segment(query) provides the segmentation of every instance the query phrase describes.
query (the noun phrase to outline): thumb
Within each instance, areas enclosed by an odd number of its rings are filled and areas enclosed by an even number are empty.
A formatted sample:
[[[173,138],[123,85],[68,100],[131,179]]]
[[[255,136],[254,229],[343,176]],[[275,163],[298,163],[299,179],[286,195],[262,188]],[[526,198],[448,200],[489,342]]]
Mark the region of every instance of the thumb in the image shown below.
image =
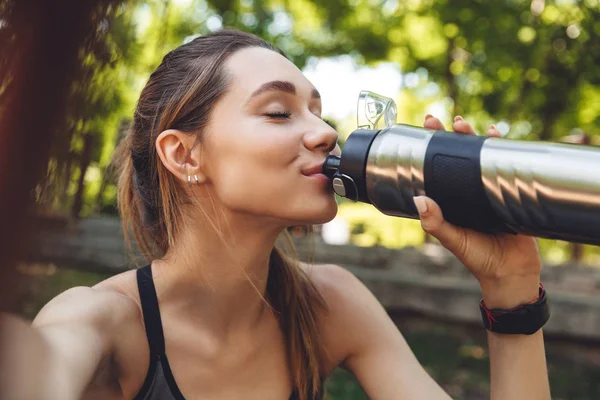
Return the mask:
[[[415,196],[414,202],[420,217],[421,223],[423,230],[438,239],[442,245],[455,254],[464,246],[465,234],[464,230],[444,220],[442,211],[438,204],[432,199],[426,196]]]

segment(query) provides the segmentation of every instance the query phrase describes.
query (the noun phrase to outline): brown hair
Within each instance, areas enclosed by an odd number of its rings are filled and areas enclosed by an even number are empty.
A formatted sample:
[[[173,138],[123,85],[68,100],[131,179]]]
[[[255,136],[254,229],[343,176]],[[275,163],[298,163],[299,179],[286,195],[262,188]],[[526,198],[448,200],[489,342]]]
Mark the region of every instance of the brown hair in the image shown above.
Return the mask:
[[[178,179],[166,169],[158,157],[155,148],[156,137],[165,129],[174,129],[198,135],[198,141],[209,120],[212,107],[227,89],[228,81],[223,66],[228,57],[238,50],[250,47],[260,47],[281,53],[269,43],[253,35],[235,30],[223,30],[193,40],[168,53],[150,77],[140,96],[131,127],[119,150],[121,170],[119,180],[118,200],[125,233],[131,228],[138,245],[148,260],[162,257],[173,243],[174,238],[183,226],[183,205],[190,200]],[[322,388],[320,357],[321,344],[317,324],[317,312],[326,306],[323,298],[294,257],[288,256],[276,245],[271,252],[267,288],[268,301],[278,316],[280,326],[286,338],[287,355],[294,386],[301,399],[318,398]]]

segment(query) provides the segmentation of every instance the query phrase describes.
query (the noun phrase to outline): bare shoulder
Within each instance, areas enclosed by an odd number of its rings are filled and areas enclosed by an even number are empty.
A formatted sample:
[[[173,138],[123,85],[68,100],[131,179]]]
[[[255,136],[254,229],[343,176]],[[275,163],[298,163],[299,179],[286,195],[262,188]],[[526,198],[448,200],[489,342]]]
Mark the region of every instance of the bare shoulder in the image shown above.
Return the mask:
[[[133,278],[128,271],[123,277],[112,278],[93,287],[74,287],[58,295],[45,305],[35,318],[32,325],[36,329],[30,329],[30,342],[40,346],[39,359],[52,366],[51,371],[44,374],[52,387],[57,387],[55,382],[60,380],[63,389],[73,394],[74,398],[81,398],[85,392],[91,395],[101,393],[96,398],[113,398],[107,394],[117,385],[121,384],[136,371],[135,366],[144,365],[148,352],[147,345],[140,338],[144,337],[144,329],[140,310],[136,301],[123,290],[128,286],[117,285]],[[66,398],[65,395],[53,395],[43,398]],[[139,381],[144,379],[135,377]]]
[[[331,264],[313,265],[302,264],[302,266],[325,300],[327,308],[323,310],[319,320],[319,326],[326,352],[327,368],[331,370],[337,366],[342,365],[354,354],[364,347],[366,342],[388,325],[387,315],[379,302],[362,282],[349,271],[341,266]]]
[[[371,292],[353,273],[338,265],[327,264],[321,265],[309,265],[303,264],[303,267],[327,303],[327,309],[323,311],[319,323],[324,343],[330,361],[334,366],[346,363],[358,354],[365,354],[383,343],[402,343],[402,336],[387,314],[384,308]]]
[[[63,292],[54,298],[43,307],[33,322],[34,327],[52,324],[78,322],[98,324],[116,324],[128,320],[139,314],[139,308],[136,301],[117,285],[111,283],[116,277],[118,281],[126,281],[118,275],[104,281],[93,287],[74,287]],[[129,272],[120,275],[129,274]]]
[[[139,294],[137,285],[136,270],[131,270],[115,275],[105,280],[100,282],[93,287],[95,289],[119,294],[128,298],[139,304]]]
[[[340,311],[340,308],[351,307],[355,303],[360,302],[363,296],[369,296],[370,292],[356,276],[346,269],[338,265],[332,264],[311,264],[301,263],[301,266],[322,295],[331,311]]]

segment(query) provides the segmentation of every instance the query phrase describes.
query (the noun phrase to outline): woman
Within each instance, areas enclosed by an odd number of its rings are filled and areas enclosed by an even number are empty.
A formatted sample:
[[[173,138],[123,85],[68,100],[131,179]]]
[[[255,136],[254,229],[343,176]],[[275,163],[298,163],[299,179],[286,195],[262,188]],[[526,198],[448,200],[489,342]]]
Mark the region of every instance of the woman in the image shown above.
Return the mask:
[[[353,371],[371,399],[446,399],[450,398],[427,374],[379,303],[357,279],[337,265],[304,265],[287,258],[275,245],[277,237],[291,225],[324,223],[332,219],[338,209],[328,180],[319,172],[326,155],[336,151],[337,133],[320,118],[321,106],[318,92],[295,66],[270,45],[254,36],[236,31],[223,31],[197,39],[170,52],[151,76],[140,97],[131,130],[122,145],[119,201],[124,225],[130,229],[152,265],[115,276],[91,288],[71,288],[44,306],[30,328],[15,320],[11,330],[35,350],[37,375],[26,387],[33,398],[64,399],[90,398],[164,400],[190,398],[213,399],[320,399],[323,381],[338,365]],[[538,297],[540,262],[535,240],[527,236],[484,235],[447,224],[433,199],[415,198],[424,230],[436,237],[466,265],[480,282],[486,307],[508,309]],[[493,399],[550,399],[542,334],[540,330],[531,335],[489,334]],[[458,116],[452,128],[462,133],[474,134],[472,128]],[[426,128],[444,129],[438,119],[426,117]],[[499,135],[492,126],[488,134]]]

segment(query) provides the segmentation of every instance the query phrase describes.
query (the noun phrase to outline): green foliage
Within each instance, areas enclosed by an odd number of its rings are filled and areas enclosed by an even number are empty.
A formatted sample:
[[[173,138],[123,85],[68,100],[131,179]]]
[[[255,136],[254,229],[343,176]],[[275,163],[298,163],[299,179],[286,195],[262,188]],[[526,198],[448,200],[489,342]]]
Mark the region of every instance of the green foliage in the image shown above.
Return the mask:
[[[391,218],[383,214],[371,205],[361,203],[343,202],[339,207],[338,215],[349,223],[351,228],[351,240],[353,244],[361,246],[372,246],[377,245],[396,248],[396,247],[415,246],[420,245],[424,239],[424,234],[419,221],[402,218]]]
[[[325,384],[325,393],[324,400],[367,400],[368,398],[362,389],[355,377],[349,372],[338,367],[329,377]]]

